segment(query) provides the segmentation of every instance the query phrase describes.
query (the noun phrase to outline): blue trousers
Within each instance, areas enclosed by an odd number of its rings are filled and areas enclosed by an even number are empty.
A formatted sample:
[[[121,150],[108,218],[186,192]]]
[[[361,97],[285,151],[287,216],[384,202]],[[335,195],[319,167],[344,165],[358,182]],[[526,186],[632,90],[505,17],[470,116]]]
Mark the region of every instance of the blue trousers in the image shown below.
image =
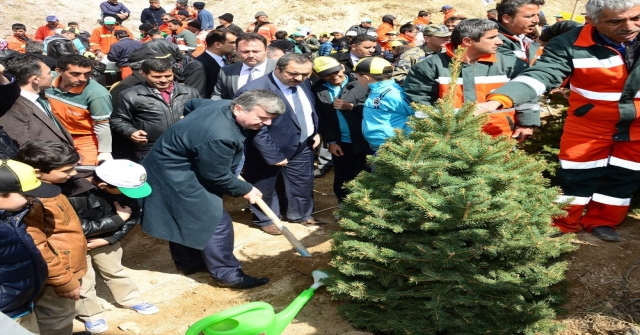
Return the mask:
[[[223,215],[217,228],[204,249],[200,250],[182,245],[174,242],[169,242],[170,252],[175,265],[179,271],[190,272],[206,269],[216,281],[224,283],[230,283],[236,281],[245,275],[241,269],[241,264],[233,254],[234,234],[231,216],[224,210]]]

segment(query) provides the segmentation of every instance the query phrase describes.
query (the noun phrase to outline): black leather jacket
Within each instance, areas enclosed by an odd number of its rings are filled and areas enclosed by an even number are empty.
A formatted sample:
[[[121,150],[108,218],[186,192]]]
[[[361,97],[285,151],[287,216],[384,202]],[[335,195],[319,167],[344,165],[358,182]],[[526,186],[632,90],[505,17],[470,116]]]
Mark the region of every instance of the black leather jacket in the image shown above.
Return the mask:
[[[174,90],[171,97],[169,105],[144,82],[121,92],[114,105],[110,120],[111,129],[130,140],[132,134],[138,130],[145,130],[148,143],[133,143],[137,152],[148,151],[159,137],[171,126],[180,120],[183,116],[184,104],[192,99],[200,97],[198,91],[194,88],[174,82]]]

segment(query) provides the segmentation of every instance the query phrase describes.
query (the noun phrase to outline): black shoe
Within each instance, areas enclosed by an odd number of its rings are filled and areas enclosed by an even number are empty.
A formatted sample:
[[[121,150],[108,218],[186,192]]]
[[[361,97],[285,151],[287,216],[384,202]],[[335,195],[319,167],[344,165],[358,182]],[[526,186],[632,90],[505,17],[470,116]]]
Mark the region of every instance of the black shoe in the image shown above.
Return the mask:
[[[615,229],[609,226],[600,226],[592,229],[591,233],[596,237],[607,241],[620,242],[621,240],[620,236],[619,235],[615,230]]]
[[[254,287],[261,286],[266,284],[271,280],[268,278],[258,278],[247,275],[244,275],[242,278],[236,281],[228,283],[222,283],[218,282],[218,286],[227,287],[241,289],[249,289]]]

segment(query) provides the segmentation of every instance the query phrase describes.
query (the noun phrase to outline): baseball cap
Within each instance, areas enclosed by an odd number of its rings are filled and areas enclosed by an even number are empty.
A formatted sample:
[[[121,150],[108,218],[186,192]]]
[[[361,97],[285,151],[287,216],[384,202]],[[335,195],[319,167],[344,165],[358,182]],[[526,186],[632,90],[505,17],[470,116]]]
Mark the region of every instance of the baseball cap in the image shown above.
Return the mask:
[[[331,32],[331,35],[338,34],[343,34],[344,36],[344,32],[342,31],[335,31]]]
[[[561,14],[557,14],[553,16],[556,18],[563,18],[563,15]]]
[[[451,5],[445,5],[441,8],[440,12],[442,12],[446,10],[449,10],[453,8]]]
[[[424,28],[422,32],[426,36],[446,37],[450,37],[451,33],[445,25],[431,24]]]
[[[255,14],[255,18],[257,18],[261,16],[268,16],[264,11],[260,11]]]
[[[103,22],[105,25],[109,25],[114,24],[116,23],[116,19],[112,17],[105,17],[103,18]]]
[[[60,194],[61,190],[58,186],[51,184],[41,182],[37,177],[34,169],[29,165],[13,160],[0,161],[0,192],[11,193],[18,193],[30,196],[44,198],[51,198]]]
[[[318,56],[313,61],[313,70],[319,75],[317,76],[323,77],[332,73],[342,70],[342,65],[338,61],[338,60],[332,57],[324,56]]]
[[[365,18],[362,18],[360,22],[366,22],[370,23],[373,21],[369,18],[367,17],[363,17]]]
[[[384,59],[379,57],[367,57],[358,61],[354,66],[353,71],[357,73],[380,74],[385,74],[393,72],[393,67],[391,63]]]
[[[403,41],[394,40],[396,41],[391,41],[389,45],[390,45],[391,48],[394,48],[399,46],[406,45],[401,42]]]
[[[293,33],[289,36],[296,37],[306,37],[306,34],[305,33],[300,31],[297,31]]]
[[[54,15],[50,15],[46,16],[46,21],[49,22],[53,22],[58,21],[58,18]]]
[[[95,172],[100,179],[109,184],[115,186],[125,195],[131,198],[142,198],[148,196],[152,190],[149,184],[146,182],[147,176],[145,168],[141,165],[128,160],[119,159],[105,161],[95,168]]]
[[[357,36],[357,32],[353,31],[348,31],[346,34],[346,36]]]

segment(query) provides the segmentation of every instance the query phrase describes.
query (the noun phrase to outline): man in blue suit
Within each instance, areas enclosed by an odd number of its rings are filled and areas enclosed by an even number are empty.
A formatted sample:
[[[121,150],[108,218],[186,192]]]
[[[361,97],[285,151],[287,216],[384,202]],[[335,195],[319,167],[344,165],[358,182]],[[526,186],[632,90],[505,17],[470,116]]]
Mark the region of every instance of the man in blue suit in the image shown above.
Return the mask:
[[[284,115],[274,120],[271,125],[265,126],[249,135],[247,140],[244,178],[262,192],[264,200],[276,214],[281,212],[275,185],[278,175],[282,177],[287,205],[286,216],[287,221],[303,224],[322,224],[311,216],[313,209],[313,188],[314,184],[313,169],[314,150],[321,141],[317,132],[318,121],[314,106],[314,96],[308,79],[312,72],[312,60],[303,54],[288,54],[279,59],[273,72],[245,84],[236,94],[237,97],[244,92],[259,89],[273,91],[285,102],[286,108]],[[251,206],[254,215],[253,222],[261,227],[266,232],[273,235],[280,234],[279,230],[272,224],[267,216],[256,205]]]

